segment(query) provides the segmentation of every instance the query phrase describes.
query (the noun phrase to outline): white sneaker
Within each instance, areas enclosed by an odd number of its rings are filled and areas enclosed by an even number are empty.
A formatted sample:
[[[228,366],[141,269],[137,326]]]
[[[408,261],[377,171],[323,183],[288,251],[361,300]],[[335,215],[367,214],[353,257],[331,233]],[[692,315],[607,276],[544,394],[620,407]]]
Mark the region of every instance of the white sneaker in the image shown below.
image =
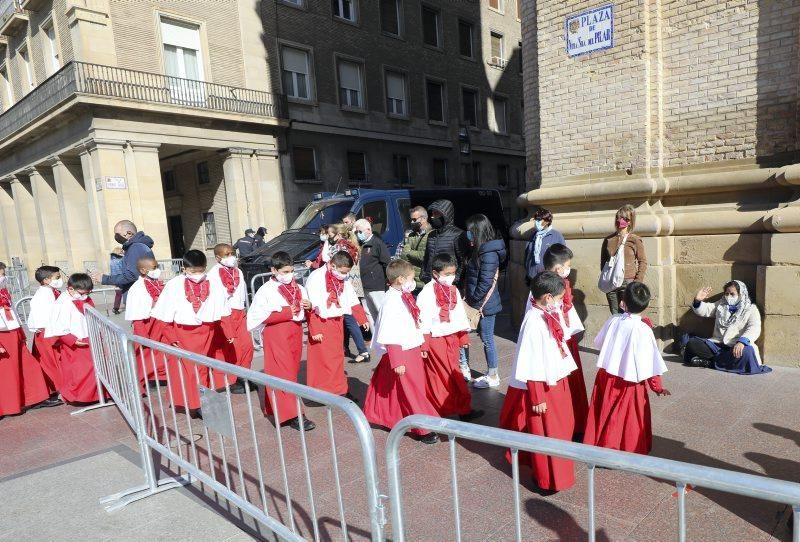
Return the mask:
[[[470,382],[472,381],[471,370],[469,366],[467,365],[461,365],[460,368],[463,376],[466,382]]]
[[[485,375],[476,379],[473,383],[473,387],[481,389],[499,387],[500,383],[499,375],[489,376],[490,375]]]

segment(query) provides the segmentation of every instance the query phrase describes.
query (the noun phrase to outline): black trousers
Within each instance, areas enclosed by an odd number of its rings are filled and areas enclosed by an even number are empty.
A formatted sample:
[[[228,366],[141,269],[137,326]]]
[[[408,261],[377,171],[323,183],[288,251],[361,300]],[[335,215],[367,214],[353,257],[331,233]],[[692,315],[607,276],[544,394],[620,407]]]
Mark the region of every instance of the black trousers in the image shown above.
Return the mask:
[[[689,361],[694,357],[698,357],[705,360],[712,360],[715,358],[715,354],[703,340],[696,337],[691,337],[686,344],[684,357],[685,361]]]

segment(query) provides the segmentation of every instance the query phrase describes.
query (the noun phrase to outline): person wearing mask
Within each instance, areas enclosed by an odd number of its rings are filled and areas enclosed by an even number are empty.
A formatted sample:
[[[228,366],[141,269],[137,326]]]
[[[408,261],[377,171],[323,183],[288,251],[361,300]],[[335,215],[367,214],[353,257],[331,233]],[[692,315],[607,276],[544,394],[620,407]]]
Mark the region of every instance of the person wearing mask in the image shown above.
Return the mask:
[[[372,328],[381,308],[386,290],[386,268],[391,260],[388,248],[382,240],[372,232],[372,227],[367,219],[359,219],[354,224],[354,230],[361,246],[361,255],[359,266],[368,312],[371,318],[370,324]]]
[[[635,226],[636,216],[634,206],[627,204],[619,209],[615,216],[615,226],[616,232],[604,239],[601,250],[601,270],[603,270],[610,259],[616,255],[620,246],[624,244],[624,280],[620,287],[606,294],[609,307],[611,314],[617,314],[621,312],[620,305],[625,289],[631,281],[644,282],[647,266],[647,259],[642,239],[633,233]]]
[[[534,222],[535,230],[525,249],[526,275],[526,284],[529,285],[531,280],[538,274],[545,270],[543,262],[544,255],[551,246],[555,244],[567,245],[563,236],[558,230],[552,228],[553,216],[549,209],[541,208],[534,213]]]
[[[114,238],[116,242],[122,245],[123,254],[123,268],[120,273],[105,275],[94,273],[90,276],[94,282],[99,282],[103,285],[116,286],[124,293],[137,281],[140,275],[138,268],[138,260],[145,257],[155,258],[152,249],[154,244],[153,239],[138,230],[134,223],[129,220],[122,220],[114,226]]]
[[[239,257],[242,258],[250,255],[254,249],[254,241],[255,231],[251,228],[247,228],[244,233],[245,235],[234,243],[234,247],[237,252]]]
[[[456,285],[461,285],[461,277],[464,271],[465,255],[467,251],[467,241],[463,230],[454,225],[455,209],[452,201],[441,199],[433,202],[428,208],[428,213],[432,229],[428,235],[420,277],[421,282],[426,283],[432,279],[432,263],[436,255],[440,253],[447,253],[453,256],[457,262]]]
[[[476,214],[467,219],[467,234],[472,244],[472,251],[466,264],[465,279],[465,300],[473,308],[481,310],[482,314],[478,330],[482,342],[487,363],[487,374],[475,380],[474,387],[479,388],[498,387],[500,382],[494,335],[496,317],[502,310],[501,294],[497,288],[500,268],[507,256],[506,246],[502,238],[498,238],[490,220],[484,214]]]
[[[428,214],[425,208],[421,206],[417,206],[410,210],[410,228],[406,234],[399,257],[408,262],[414,267],[415,271],[416,291],[421,290],[425,284],[421,278],[422,265],[424,260],[428,236],[430,232],[430,226],[428,220]]]

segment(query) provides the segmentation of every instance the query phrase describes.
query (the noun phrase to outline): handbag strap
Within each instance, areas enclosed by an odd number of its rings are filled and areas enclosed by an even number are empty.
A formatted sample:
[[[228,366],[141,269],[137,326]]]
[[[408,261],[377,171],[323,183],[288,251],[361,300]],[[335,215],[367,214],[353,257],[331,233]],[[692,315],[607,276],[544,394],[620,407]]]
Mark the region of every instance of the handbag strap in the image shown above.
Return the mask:
[[[493,278],[492,285],[486,295],[478,311],[482,314],[482,312],[489,299],[493,293],[496,287],[499,276],[499,267]]]

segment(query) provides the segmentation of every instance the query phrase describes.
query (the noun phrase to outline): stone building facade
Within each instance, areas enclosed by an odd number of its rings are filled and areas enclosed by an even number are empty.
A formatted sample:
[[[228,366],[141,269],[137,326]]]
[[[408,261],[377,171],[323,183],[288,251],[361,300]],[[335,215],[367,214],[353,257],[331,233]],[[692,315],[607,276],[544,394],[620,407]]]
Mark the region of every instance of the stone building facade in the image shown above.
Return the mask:
[[[581,56],[569,56],[565,44],[565,19],[588,8],[604,5],[564,0],[556,2],[525,2],[523,20],[524,79],[525,123],[529,191],[519,198],[520,205],[531,210],[541,205],[554,211],[554,226],[564,233],[575,254],[573,277],[590,339],[608,315],[605,298],[596,288],[602,239],[613,232],[613,215],[620,205],[631,202],[637,209],[637,233],[643,237],[650,265],[646,280],[654,295],[649,314],[657,324],[657,334],[667,347],[681,331],[710,332],[709,322],[700,322],[688,309],[696,291],[707,284],[719,291],[725,282],[735,278],[746,282],[765,319],[760,346],[770,364],[798,365],[792,333],[800,323],[800,305],[794,292],[800,278],[798,188],[800,181],[798,138],[800,5],[795,2],[622,0],[613,3],[613,47]],[[521,222],[515,227],[514,272],[520,274],[524,240],[530,236],[531,223]]]

